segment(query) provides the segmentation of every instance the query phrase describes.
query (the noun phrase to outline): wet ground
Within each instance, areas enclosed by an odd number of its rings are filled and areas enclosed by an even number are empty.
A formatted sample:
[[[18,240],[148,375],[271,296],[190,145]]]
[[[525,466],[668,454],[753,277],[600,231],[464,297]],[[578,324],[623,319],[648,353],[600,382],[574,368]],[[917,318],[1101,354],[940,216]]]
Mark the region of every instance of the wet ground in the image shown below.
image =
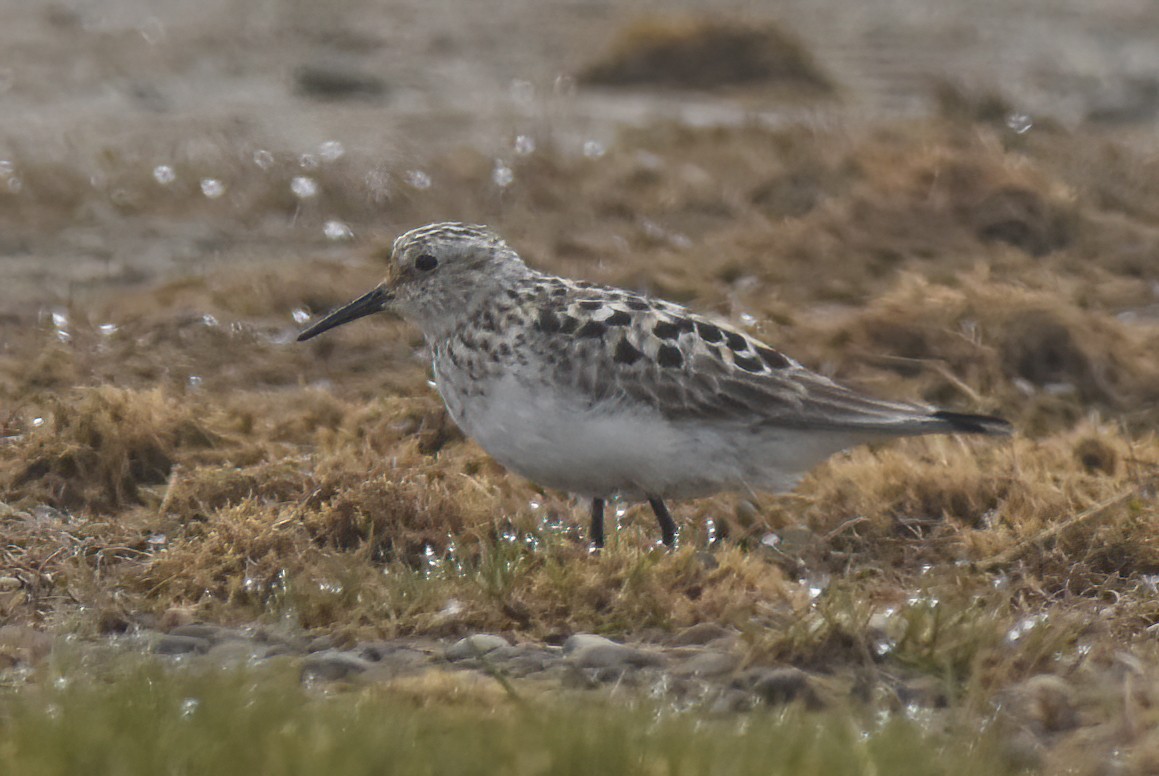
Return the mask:
[[[13,683],[44,681],[62,644],[222,666],[288,661],[306,684],[390,687],[425,676],[464,675],[493,688],[636,693],[704,713],[731,715],[759,706],[857,709],[999,734],[1007,766],[1095,773],[1153,773],[1159,687],[1157,666],[1159,319],[1158,15],[1148,2],[1060,3],[783,2],[767,14],[747,3],[714,3],[710,20],[676,3],[384,3],[218,2],[0,4],[0,268],[0,616],[0,665]],[[790,495],[733,495],[676,505],[682,548],[658,551],[646,511],[621,503],[607,552],[588,556],[580,504],[507,474],[452,427],[430,387],[420,338],[401,322],[373,321],[302,346],[293,337],[310,320],[379,282],[385,245],[402,229],[444,218],[491,223],[537,267],[657,294],[736,322],[812,367],[876,393],[1009,417],[1020,431],[1010,442],[931,438],[837,455]]]

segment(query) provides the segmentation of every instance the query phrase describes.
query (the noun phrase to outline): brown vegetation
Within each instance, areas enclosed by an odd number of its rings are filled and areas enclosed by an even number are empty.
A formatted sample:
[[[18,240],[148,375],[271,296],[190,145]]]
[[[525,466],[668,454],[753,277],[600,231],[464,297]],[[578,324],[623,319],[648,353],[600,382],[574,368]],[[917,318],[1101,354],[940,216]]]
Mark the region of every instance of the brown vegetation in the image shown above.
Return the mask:
[[[994,125],[947,118],[860,133],[660,126],[627,134],[603,159],[574,158],[548,149],[520,161],[500,208],[489,189],[490,160],[465,151],[435,161],[430,170],[446,186],[391,196],[392,217],[409,226],[438,216],[491,221],[535,264],[568,274],[645,289],[742,320],[804,362],[876,393],[1007,415],[1021,432],[1009,442],[938,437],[852,451],[820,467],[795,494],[753,501],[733,495],[676,505],[685,547],[670,555],[652,548],[648,515],[632,508],[603,556],[589,557],[580,527],[582,506],[507,474],[451,426],[428,385],[417,334],[399,322],[369,321],[305,346],[293,343],[295,308],[317,314],[367,288],[383,272],[380,247],[358,262],[271,263],[77,300],[62,321],[17,315],[0,353],[0,503],[4,617],[110,631],[186,606],[203,619],[235,622],[279,616],[344,637],[495,630],[553,641],[579,629],[642,636],[708,620],[739,628],[757,660],[785,661],[854,681],[870,672],[901,703],[909,677],[930,677],[947,701],[982,704],[1012,692],[1011,713],[1039,723],[1063,753],[1082,733],[1037,675],[1054,674],[1080,690],[1070,702],[1097,715],[1124,681],[1118,652],[1154,653],[1147,634],[1159,621],[1156,486],[1159,473],[1159,331],[1153,316],[1155,269],[1137,258],[1159,249],[1159,198],[1142,162],[1093,138],[1053,130],[1021,137]],[[366,226],[377,213],[353,166],[332,170],[337,212]],[[227,234],[289,206],[255,183],[216,224]],[[65,169],[40,173],[31,165],[24,172],[42,218],[72,218],[77,203],[50,195]],[[174,203],[141,195],[129,214],[166,214]],[[708,519],[724,541],[708,547]],[[151,181],[124,180],[130,194]]]

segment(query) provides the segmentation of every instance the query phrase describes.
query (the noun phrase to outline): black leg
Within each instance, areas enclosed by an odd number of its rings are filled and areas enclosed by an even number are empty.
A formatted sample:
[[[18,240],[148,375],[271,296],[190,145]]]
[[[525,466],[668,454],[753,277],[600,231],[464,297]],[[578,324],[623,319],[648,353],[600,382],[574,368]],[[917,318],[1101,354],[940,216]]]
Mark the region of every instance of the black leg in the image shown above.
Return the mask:
[[[676,537],[676,525],[663,501],[658,498],[650,498],[649,502],[655,514],[662,533],[662,540],[665,546],[670,548],[674,546]]]
[[[592,500],[591,513],[591,521],[590,540],[592,547],[599,549],[604,546],[604,519],[605,503],[604,499],[596,498]]]

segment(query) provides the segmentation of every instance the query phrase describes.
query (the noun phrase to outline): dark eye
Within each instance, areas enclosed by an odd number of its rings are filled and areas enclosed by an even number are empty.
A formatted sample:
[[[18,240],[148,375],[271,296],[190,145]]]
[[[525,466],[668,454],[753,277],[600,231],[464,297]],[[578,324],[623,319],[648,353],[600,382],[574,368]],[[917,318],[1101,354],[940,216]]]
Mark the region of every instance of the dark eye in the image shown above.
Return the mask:
[[[436,257],[430,254],[420,254],[415,260],[415,268],[424,272],[433,270],[438,266],[438,261]]]

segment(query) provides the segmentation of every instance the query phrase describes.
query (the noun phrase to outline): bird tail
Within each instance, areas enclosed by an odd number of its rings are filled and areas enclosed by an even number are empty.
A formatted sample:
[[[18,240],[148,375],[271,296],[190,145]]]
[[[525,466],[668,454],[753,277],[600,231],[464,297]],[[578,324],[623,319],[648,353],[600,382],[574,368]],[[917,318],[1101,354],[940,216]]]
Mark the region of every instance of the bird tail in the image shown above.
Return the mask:
[[[1010,435],[1013,430],[1012,425],[1004,419],[994,416],[961,413],[945,411],[936,411],[927,416],[932,420],[938,421],[943,427],[929,429],[934,432],[978,434],[1000,436]]]

